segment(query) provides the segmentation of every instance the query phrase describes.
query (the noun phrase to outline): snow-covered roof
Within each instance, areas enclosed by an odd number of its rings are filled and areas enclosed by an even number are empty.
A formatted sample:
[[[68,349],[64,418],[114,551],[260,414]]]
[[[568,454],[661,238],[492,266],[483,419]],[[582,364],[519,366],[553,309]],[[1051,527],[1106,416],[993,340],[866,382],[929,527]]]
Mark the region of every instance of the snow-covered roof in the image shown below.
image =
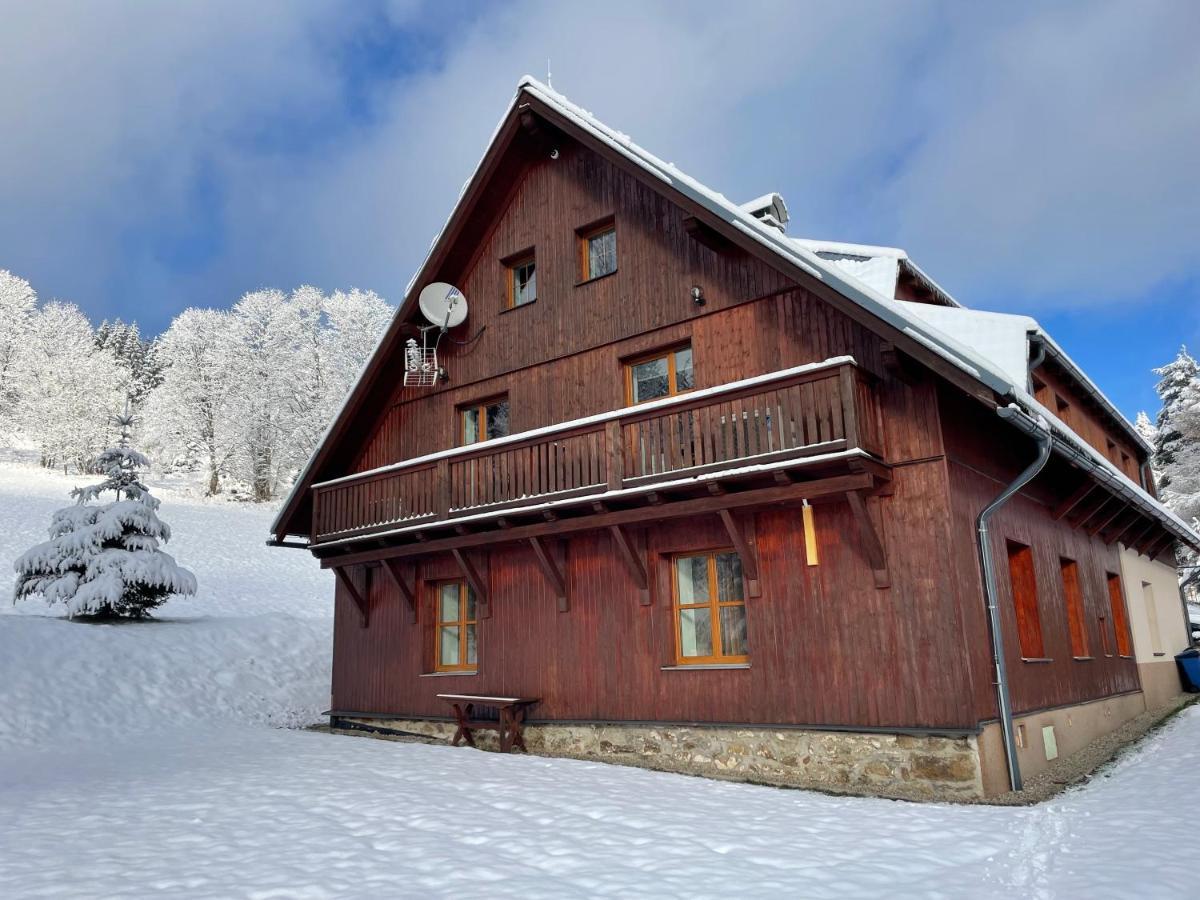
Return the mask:
[[[630,136],[607,126],[589,112],[528,74],[519,80],[514,98],[494,132],[489,148],[524,94],[536,99],[579,130],[624,157],[653,180],[683,195],[748,238],[832,289],[996,393],[1014,398],[1029,411],[1046,412],[1027,391],[1025,379],[1014,379],[1004,366],[927,321],[879,290],[767,223],[763,222],[739,205],[634,143]],[[1046,413],[1058,434],[1110,475],[1110,481],[1135,497],[1139,506],[1152,510],[1192,544],[1200,548],[1200,535],[1129,479],[1053,415]],[[397,309],[397,317],[408,313],[416,280],[457,215],[470,185],[478,174],[478,167],[462,189],[454,208],[407,287],[405,299]],[[282,509],[290,507],[296,490],[305,484],[313,463],[312,458]],[[278,517],[272,529],[281,525]]]
[[[1026,316],[972,310],[906,301],[892,301],[895,306],[911,316],[918,318],[956,338],[993,361],[1015,383],[1026,383],[1027,369],[1029,333],[1039,331],[1037,321]]]

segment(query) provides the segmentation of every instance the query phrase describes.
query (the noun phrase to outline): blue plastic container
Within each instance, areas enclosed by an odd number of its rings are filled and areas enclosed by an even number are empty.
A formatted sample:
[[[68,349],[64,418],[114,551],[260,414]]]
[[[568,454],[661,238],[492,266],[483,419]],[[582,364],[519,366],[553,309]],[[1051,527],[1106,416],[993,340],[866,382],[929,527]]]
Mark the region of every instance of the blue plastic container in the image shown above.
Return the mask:
[[[1175,658],[1183,687],[1187,692],[1200,693],[1200,649],[1190,648],[1177,654]]]

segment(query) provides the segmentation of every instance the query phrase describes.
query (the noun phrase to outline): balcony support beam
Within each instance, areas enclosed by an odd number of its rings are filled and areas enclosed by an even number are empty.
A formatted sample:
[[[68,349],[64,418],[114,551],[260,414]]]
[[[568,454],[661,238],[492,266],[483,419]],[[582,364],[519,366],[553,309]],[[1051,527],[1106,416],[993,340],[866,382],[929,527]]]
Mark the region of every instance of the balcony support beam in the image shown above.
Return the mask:
[[[845,495],[858,526],[860,538],[866,558],[873,571],[876,587],[882,589],[890,587],[890,579],[884,546],[871,519],[866,503],[861,491],[848,491]]]
[[[323,548],[318,544],[311,549],[321,558],[321,567],[328,568],[378,560],[382,558],[402,558],[523,540],[532,536],[559,535],[579,531],[607,529],[613,526],[715,513],[722,508],[741,508],[791,502],[873,489],[873,477],[866,473],[833,476],[794,484],[728,493],[719,497],[705,497],[668,503],[656,508],[642,507],[574,517],[562,517],[556,523],[537,523],[479,532],[468,536],[428,537],[425,542],[404,544],[381,550],[358,552],[353,550],[337,555],[321,555]]]
[[[350,575],[346,566],[334,567],[335,577],[338,583],[345,591],[359,612],[359,623],[362,628],[368,627],[369,621],[369,607],[368,600],[358,589]]]
[[[729,509],[720,509],[719,515],[732,544],[740,557],[747,593],[751,597],[762,596],[756,547],[751,529],[742,527],[745,523],[737,519]]]
[[[458,548],[454,548],[449,551],[471,588],[475,592],[478,613],[481,618],[490,618],[491,612],[488,592],[486,583],[480,575],[471,561]]]
[[[564,576],[565,566],[560,566],[555,557],[563,555],[562,543],[556,540],[550,545],[545,538],[535,536],[528,539],[539,566],[555,594],[557,601],[557,608],[559,612],[565,612],[569,610],[569,602],[566,580]]]
[[[410,585],[402,570],[402,564],[398,559],[382,559],[382,566],[400,595],[407,602],[410,612],[410,622],[417,623],[417,600],[414,586]]]
[[[639,603],[644,606],[650,605],[649,581],[645,565],[634,542],[624,527],[618,524],[609,526],[609,532],[614,545],[631,576],[639,592]]]

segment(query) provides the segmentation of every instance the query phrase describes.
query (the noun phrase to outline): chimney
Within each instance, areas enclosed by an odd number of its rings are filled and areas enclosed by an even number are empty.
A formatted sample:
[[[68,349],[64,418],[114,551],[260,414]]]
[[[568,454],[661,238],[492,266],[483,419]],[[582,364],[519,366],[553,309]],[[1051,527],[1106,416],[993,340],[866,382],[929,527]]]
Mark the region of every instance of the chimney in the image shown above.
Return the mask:
[[[786,204],[780,194],[772,192],[740,205],[741,209],[768,225],[777,229],[781,232],[785,232],[789,218]]]

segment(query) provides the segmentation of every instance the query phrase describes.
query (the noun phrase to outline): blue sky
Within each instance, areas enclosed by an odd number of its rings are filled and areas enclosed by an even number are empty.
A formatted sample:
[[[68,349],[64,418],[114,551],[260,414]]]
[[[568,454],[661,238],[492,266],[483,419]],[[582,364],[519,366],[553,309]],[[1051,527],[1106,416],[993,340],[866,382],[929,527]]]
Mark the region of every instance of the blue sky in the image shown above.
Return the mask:
[[[543,76],[550,58],[555,87],[658,154],[736,200],[778,189],[790,204],[793,235],[901,246],[966,305],[1035,315],[1128,414],[1155,407],[1151,367],[1169,360],[1183,342],[1200,346],[1200,135],[1200,4],[1094,2],[996,8],[930,0],[842,4],[796,2],[567,4],[539,0],[503,3],[281,0],[94,4],[0,2],[5,23],[0,47],[0,265],[28,278],[43,297],[75,301],[95,320],[121,315],[155,334],[186,306],[225,306],[259,286],[369,287],[395,302],[468,177],[522,73]]]

